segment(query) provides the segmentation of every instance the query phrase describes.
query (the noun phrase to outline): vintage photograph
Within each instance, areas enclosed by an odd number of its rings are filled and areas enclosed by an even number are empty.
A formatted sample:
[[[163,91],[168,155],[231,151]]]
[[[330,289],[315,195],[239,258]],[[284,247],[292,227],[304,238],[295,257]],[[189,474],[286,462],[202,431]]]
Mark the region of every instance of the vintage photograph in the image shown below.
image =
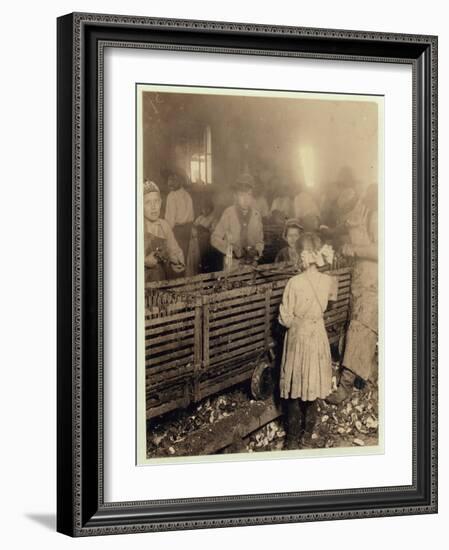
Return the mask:
[[[141,464],[163,459],[232,455],[245,461],[254,453],[269,453],[274,457],[314,450],[324,457],[330,451],[368,453],[380,448],[383,427],[382,394],[382,276],[383,97],[378,96],[140,84],[136,85],[137,293],[137,377],[138,411],[145,434],[138,434]]]

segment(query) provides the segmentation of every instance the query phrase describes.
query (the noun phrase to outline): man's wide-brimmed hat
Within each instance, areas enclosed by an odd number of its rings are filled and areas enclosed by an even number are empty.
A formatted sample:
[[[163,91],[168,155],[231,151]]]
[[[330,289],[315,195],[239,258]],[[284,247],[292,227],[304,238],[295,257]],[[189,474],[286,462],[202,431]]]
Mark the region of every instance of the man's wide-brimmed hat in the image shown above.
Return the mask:
[[[255,186],[255,182],[253,177],[249,172],[245,172],[240,174],[233,186],[234,191],[249,191],[253,190]]]

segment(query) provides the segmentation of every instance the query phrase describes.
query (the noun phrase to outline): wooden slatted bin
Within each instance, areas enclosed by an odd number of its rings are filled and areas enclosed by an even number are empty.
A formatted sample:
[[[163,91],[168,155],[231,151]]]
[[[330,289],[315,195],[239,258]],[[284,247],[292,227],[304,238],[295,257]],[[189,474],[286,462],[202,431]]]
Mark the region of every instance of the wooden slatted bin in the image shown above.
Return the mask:
[[[254,369],[256,360],[266,353],[270,344],[270,320],[269,313],[272,284],[258,284],[216,293],[203,297],[204,304],[203,315],[203,363],[200,380],[200,396],[204,397],[215,393],[250,378]]]
[[[187,277],[182,277],[170,280],[146,283],[146,297],[147,303],[156,305],[160,303],[161,297],[161,293],[168,295],[191,297],[194,293],[209,294],[218,291],[223,287],[227,289],[234,288],[239,288],[248,285],[261,284],[278,280],[286,280],[296,272],[291,264],[285,263],[272,264],[272,263],[258,265],[256,269],[252,266],[242,266],[235,270],[228,273],[224,271],[215,272]]]
[[[338,277],[338,289],[337,300],[330,303],[324,315],[325,322],[330,344],[339,343],[346,333],[346,328],[350,315],[351,288],[352,274],[352,268],[345,267],[328,272],[329,274]]]
[[[201,295],[191,300],[185,301],[179,300],[174,304],[149,307],[146,309],[145,324],[145,360],[146,406],[147,418],[151,418],[172,410],[186,406],[194,399],[196,374],[201,366],[202,348],[202,306]]]
[[[286,263],[242,268],[231,273],[219,272],[146,285],[146,309],[145,330],[147,418],[152,418],[166,412],[180,408],[251,378],[255,366],[273,350],[280,356],[283,332],[279,330],[278,315],[284,289],[287,282],[297,271],[293,265]],[[338,296],[336,302],[331,302],[325,314],[325,321],[330,343],[341,343],[349,317],[352,266],[339,267],[342,262],[335,262],[332,270],[325,269],[329,274],[338,277]]]

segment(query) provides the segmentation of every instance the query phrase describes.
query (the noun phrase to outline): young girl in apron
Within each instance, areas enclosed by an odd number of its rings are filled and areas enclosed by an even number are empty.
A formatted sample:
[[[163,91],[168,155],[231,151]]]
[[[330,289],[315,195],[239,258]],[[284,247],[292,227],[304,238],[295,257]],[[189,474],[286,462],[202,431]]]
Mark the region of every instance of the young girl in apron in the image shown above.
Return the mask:
[[[285,400],[287,407],[287,430],[286,449],[299,449],[301,437],[303,444],[311,435],[315,421],[315,403],[318,398],[325,399],[331,391],[332,371],[330,347],[323,317],[329,301],[337,298],[337,282],[335,278],[318,271],[317,267],[332,263],[333,255],[332,248],[326,245],[322,248],[320,238],[311,233],[305,233],[297,240],[297,247],[303,272],[291,278],[285,288],[280,308],[279,321],[287,330],[284,342],[280,376],[280,396]]]

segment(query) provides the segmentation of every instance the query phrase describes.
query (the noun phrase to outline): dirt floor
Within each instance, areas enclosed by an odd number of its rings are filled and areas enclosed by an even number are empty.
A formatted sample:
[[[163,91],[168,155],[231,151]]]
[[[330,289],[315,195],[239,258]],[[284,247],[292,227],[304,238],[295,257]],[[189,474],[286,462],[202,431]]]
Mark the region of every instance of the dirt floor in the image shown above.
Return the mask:
[[[352,397],[339,406],[331,405],[319,399],[317,421],[308,448],[328,448],[378,445],[378,409],[377,405],[378,397],[377,387],[370,384],[363,390],[354,390]],[[247,443],[247,452],[253,452],[275,450],[282,450],[284,443],[285,434],[283,417],[279,417],[251,434]]]
[[[147,457],[193,456],[234,452],[253,452],[282,450],[285,438],[284,418],[280,404],[272,399],[265,401],[255,401],[251,399],[248,385],[241,385],[231,390],[203,401],[184,410],[169,413],[148,423]],[[363,389],[354,389],[352,396],[337,407],[319,399],[316,425],[307,448],[320,448],[366,446],[376,445],[378,441],[378,395],[377,386],[368,382]]]

